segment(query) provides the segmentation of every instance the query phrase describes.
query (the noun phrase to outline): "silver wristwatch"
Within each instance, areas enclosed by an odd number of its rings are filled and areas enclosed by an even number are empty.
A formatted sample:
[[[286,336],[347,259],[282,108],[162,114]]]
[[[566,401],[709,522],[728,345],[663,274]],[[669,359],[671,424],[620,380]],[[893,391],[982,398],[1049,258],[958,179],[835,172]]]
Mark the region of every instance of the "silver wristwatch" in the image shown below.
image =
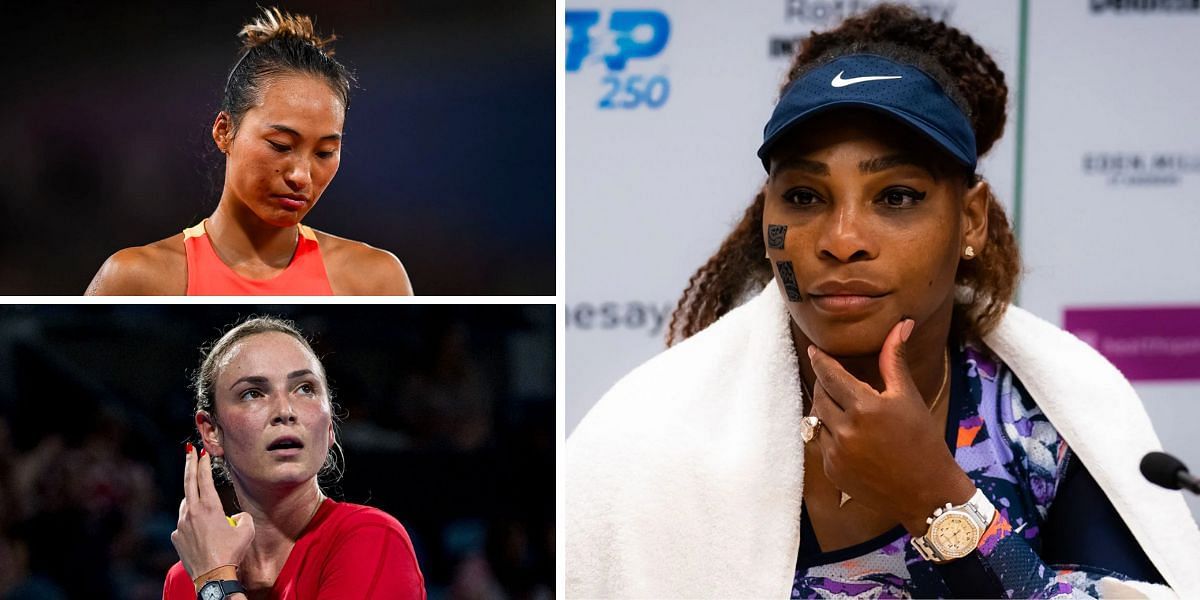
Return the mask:
[[[238,592],[245,593],[244,587],[236,580],[210,580],[203,585],[199,590],[197,594],[198,600],[222,600],[233,594]]]
[[[965,557],[976,548],[996,514],[995,507],[979,488],[966,503],[955,506],[949,503],[935,511],[926,521],[930,525],[925,535],[912,538],[911,544],[924,559],[937,563],[945,562]]]

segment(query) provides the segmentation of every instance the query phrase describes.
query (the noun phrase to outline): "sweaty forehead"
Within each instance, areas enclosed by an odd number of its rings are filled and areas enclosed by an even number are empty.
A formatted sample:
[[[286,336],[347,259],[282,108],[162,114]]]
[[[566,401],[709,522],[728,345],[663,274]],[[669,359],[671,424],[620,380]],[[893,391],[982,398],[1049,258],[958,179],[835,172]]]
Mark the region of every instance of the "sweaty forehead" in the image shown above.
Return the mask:
[[[244,376],[261,376],[273,379],[285,377],[289,373],[304,369],[309,369],[316,373],[322,373],[319,361],[295,338],[282,332],[266,332],[252,335],[237,342],[226,353],[218,365],[217,385],[221,388],[227,388],[229,384]]]
[[[290,75],[266,79],[260,103],[247,112],[247,117],[252,117],[265,123],[277,123],[285,125],[307,136],[317,137],[341,132],[345,114],[345,108],[337,93],[326,82],[316,77],[301,75]]]

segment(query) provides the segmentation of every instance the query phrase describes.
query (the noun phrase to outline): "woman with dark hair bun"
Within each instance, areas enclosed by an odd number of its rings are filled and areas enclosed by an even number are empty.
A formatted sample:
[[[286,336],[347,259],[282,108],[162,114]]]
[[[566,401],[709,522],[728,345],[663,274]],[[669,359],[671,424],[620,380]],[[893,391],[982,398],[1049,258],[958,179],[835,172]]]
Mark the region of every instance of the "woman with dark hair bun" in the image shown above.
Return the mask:
[[[715,255],[693,275],[672,318],[667,350],[619,381],[584,418],[566,445],[567,593],[578,597],[1065,597],[1200,594],[1200,533],[1179,493],[1158,489],[1142,479],[1137,461],[1160,444],[1137,395],[1121,374],[1099,354],[1067,333],[1010,304],[1021,268],[1017,247],[1004,210],[975,168],[1004,131],[1007,90],[1004,74],[971,36],[905,7],[882,3],[829,31],[810,35],[798,50],[758,151],[767,181]]]
[[[195,376],[195,425],[203,445],[197,452],[190,442],[186,446],[184,489],[177,530],[170,536],[181,560],[167,573],[163,600],[355,598],[425,599],[424,581],[407,532],[395,518],[375,508],[331,500],[324,495],[317,478],[339,473],[339,449],[333,415],[332,396],[323,366],[306,339],[291,323],[270,317],[256,317],[234,326],[209,348]],[[213,478],[226,479],[234,489],[238,513],[227,518]]]
[[[335,38],[318,36],[309,17],[288,14],[271,7],[239,32],[245,47],[229,75],[211,135],[217,147],[226,156],[224,186],[218,206],[210,217],[174,236],[143,246],[121,249],[104,263],[85,293],[95,295],[412,295],[411,285],[401,261],[387,251],[321,232],[300,224],[334,178],[339,166],[344,124],[353,76],[334,56],[328,44]]]

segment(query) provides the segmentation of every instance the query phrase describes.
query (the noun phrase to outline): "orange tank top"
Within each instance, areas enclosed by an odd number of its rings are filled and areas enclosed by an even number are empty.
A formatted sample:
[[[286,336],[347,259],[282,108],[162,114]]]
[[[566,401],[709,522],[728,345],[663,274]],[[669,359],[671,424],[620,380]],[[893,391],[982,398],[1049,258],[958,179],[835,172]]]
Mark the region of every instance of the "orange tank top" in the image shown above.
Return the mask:
[[[267,280],[256,280],[244,278],[236,273],[220,259],[213,248],[204,226],[206,221],[183,230],[187,267],[187,296],[212,295],[333,295],[315,233],[310,227],[297,225],[300,234],[294,256],[283,272]]]

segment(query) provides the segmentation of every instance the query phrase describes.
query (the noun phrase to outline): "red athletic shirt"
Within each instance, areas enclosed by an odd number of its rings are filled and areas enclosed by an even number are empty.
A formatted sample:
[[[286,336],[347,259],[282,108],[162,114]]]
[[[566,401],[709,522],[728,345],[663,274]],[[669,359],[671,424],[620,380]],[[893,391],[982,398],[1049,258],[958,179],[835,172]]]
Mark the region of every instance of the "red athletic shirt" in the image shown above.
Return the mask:
[[[270,600],[336,600],[395,599],[425,600],[424,578],[419,569],[411,542],[405,530],[395,518],[375,508],[326,499],[293,547],[271,591]],[[167,572],[162,600],[195,600],[197,594],[194,584],[180,561]]]
[[[296,250],[290,263],[281,274],[266,280],[252,280],[240,276],[222,261],[213,248],[203,222],[183,230],[188,278],[186,296],[211,295],[333,295],[315,233],[311,228],[298,224],[299,233]]]

